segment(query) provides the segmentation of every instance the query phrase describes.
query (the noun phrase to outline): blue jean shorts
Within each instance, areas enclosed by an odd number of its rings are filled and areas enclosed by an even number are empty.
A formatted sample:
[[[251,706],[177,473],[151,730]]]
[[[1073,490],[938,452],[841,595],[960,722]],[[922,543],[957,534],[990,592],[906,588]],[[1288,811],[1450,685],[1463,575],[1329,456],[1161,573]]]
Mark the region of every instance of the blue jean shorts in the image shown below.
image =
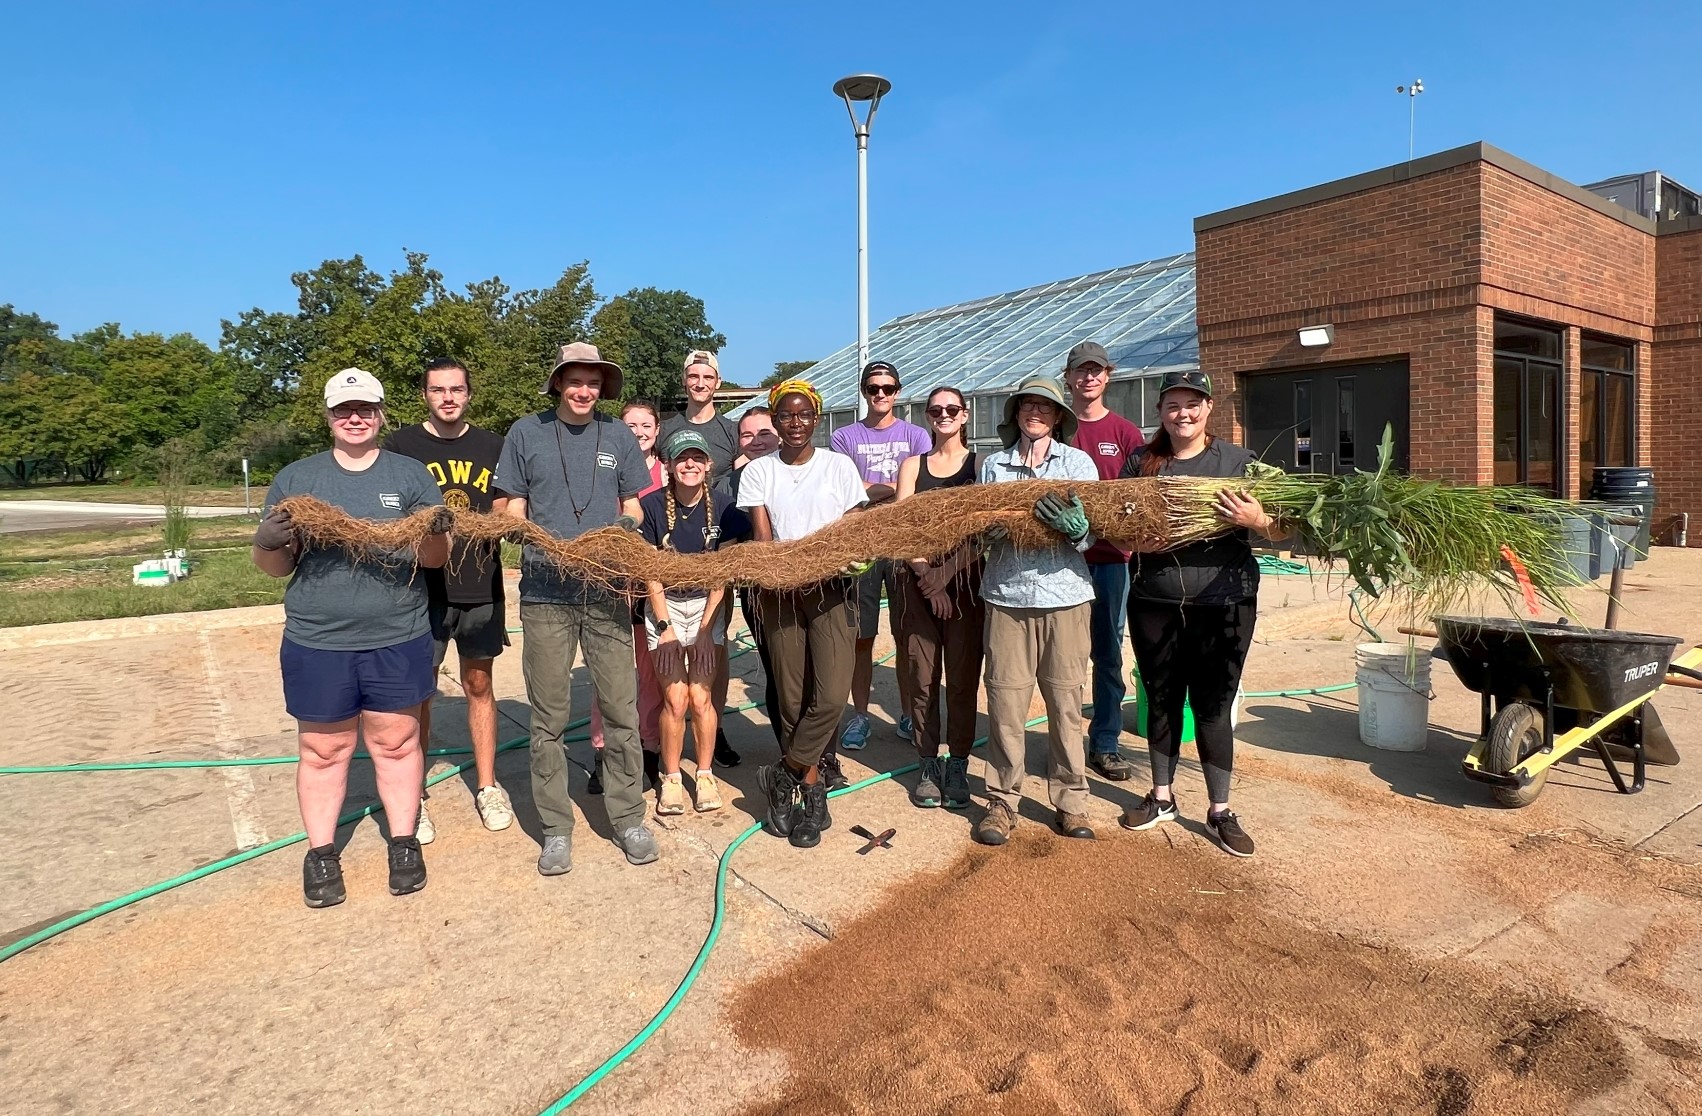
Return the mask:
[[[353,719],[361,712],[402,712],[418,705],[436,693],[432,634],[428,632],[406,642],[373,650],[349,651],[306,648],[284,637],[279,653],[287,713],[299,721],[327,724]]]

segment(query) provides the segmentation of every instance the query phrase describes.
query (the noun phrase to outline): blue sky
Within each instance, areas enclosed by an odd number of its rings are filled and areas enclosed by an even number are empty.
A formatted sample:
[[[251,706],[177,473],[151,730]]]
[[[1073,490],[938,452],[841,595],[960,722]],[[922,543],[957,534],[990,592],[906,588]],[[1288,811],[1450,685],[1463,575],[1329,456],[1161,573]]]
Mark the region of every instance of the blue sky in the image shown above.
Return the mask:
[[[1702,5],[1666,6],[1654,20],[1562,0],[1545,4],[1099,4],[567,4],[11,5],[3,22],[11,45],[0,81],[0,298],[77,331],[113,319],[130,329],[191,332],[216,343],[221,317],[294,306],[289,273],[359,252],[382,271],[400,266],[403,248],[426,251],[454,286],[496,274],[516,288],[544,284],[582,258],[606,295],[640,284],[685,289],[705,299],[712,323],[728,335],[726,377],[753,384],[778,360],[822,357],[855,336],[855,158],[848,119],[829,87],[841,74],[873,69],[896,83],[875,124],[871,158],[871,320],[1190,249],[1193,216],[1405,159],[1408,103],[1393,87],[1421,76],[1416,145],[1420,154],[1483,139],[1577,183],[1653,168],[1702,189],[1702,125],[1681,103],[1692,100]]]

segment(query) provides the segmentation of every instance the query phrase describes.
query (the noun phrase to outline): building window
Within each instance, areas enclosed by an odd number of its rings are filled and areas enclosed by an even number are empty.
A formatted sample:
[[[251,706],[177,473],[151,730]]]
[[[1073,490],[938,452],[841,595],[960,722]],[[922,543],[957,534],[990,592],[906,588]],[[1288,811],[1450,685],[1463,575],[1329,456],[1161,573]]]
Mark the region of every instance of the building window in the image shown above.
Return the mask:
[[[1561,331],[1526,322],[1496,317],[1494,339],[1494,483],[1500,485],[1525,485],[1557,493],[1561,366]]]
[[[1294,429],[1295,460],[1297,469],[1302,472],[1312,472],[1312,446],[1311,382],[1307,380],[1296,381],[1293,387],[1295,424]]]
[[[1635,433],[1635,348],[1629,343],[1585,334],[1581,339],[1580,444],[1580,475],[1577,482],[1577,497],[1585,499],[1593,481],[1593,470],[1599,466],[1629,466],[1634,464]]]
[[[1356,466],[1356,442],[1355,379],[1343,376],[1337,380],[1338,415],[1337,428],[1338,433],[1337,466]]]

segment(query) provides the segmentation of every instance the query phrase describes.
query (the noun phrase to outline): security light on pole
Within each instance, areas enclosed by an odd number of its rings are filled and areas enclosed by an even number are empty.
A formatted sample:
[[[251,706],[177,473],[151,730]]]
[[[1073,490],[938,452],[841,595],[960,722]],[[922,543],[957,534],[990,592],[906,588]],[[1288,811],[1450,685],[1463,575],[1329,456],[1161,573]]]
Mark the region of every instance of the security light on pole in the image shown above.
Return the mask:
[[[1424,92],[1423,79],[1414,79],[1410,85],[1398,85],[1396,90],[1398,94],[1406,94],[1409,98],[1409,148],[1408,163],[1412,161],[1414,154],[1414,149],[1416,97]]]
[[[869,361],[867,234],[867,155],[870,130],[881,99],[891,90],[892,83],[882,76],[871,74],[857,74],[842,78],[833,85],[833,93],[844,101],[852,123],[857,146],[858,170],[858,242],[857,257],[858,279],[858,373]],[[859,390],[857,405],[858,417],[866,414],[866,402]],[[858,104],[867,104],[867,114],[860,118],[857,109]]]

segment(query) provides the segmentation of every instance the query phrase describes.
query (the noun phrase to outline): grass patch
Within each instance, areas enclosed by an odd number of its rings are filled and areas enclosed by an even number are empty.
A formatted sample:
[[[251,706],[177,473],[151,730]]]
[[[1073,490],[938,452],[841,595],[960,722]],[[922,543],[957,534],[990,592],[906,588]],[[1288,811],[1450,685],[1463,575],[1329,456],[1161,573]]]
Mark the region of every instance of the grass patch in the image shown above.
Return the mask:
[[[0,627],[151,615],[279,603],[288,579],[275,579],[254,568],[245,545],[235,549],[195,553],[191,577],[170,586],[148,587],[130,585],[133,555],[91,560],[71,560],[51,563],[0,561]],[[152,551],[158,551],[158,529],[154,530]]]
[[[85,527],[65,530],[0,535],[0,567],[25,561],[53,561],[128,557],[131,563],[143,557],[160,557],[165,551],[161,523],[137,525]],[[192,521],[191,549],[197,553],[210,548],[241,546],[244,550],[255,529],[255,520],[239,513],[230,517],[216,517]],[[0,581],[6,576],[0,568]]]
[[[0,489],[0,501],[58,500],[140,504],[164,506],[166,491],[163,485],[58,484]],[[183,501],[188,506],[230,507],[243,508],[243,491],[241,487],[192,485],[182,487]],[[252,508],[258,509],[263,502],[267,489],[266,485],[251,486],[249,498]]]

